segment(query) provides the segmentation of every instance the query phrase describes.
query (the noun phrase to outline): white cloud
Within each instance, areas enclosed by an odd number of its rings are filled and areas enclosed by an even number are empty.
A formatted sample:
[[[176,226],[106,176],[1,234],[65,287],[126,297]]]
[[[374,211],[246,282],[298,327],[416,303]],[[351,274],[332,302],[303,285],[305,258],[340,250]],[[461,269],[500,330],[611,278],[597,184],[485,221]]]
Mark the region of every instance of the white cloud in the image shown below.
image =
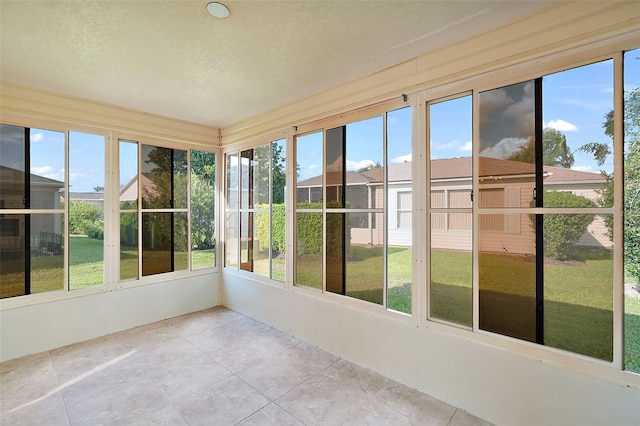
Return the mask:
[[[512,156],[516,152],[525,144],[527,143],[528,139],[524,138],[504,138],[494,146],[486,148],[480,153],[482,156],[486,157],[502,159],[506,159]]]
[[[40,167],[32,167],[31,172],[32,174],[51,179],[56,180],[62,181],[64,178],[64,169],[60,169],[55,172],[51,166],[42,166]]]
[[[310,165],[308,166],[308,170],[313,170],[317,168],[317,165],[315,164]]]
[[[565,121],[561,119],[556,119],[558,120],[552,120],[547,123],[544,123],[544,128],[552,128],[558,131],[566,131],[570,132],[579,130],[577,126],[569,122]]]
[[[38,142],[42,141],[44,135],[41,133],[34,133],[30,134],[30,141],[33,142]]]
[[[54,169],[50,166],[43,166],[41,167],[32,167],[31,169],[31,173],[39,175],[42,175],[47,173],[51,173],[53,170]]]
[[[472,150],[472,141],[467,141],[464,145],[459,148],[459,151],[471,152]]]
[[[402,163],[411,162],[412,158],[412,154],[411,153],[396,157],[390,160],[391,163]]]
[[[366,160],[355,161],[347,160],[346,162],[346,166],[347,170],[357,170],[365,168],[370,166],[374,166],[376,164],[371,160],[364,159]]]

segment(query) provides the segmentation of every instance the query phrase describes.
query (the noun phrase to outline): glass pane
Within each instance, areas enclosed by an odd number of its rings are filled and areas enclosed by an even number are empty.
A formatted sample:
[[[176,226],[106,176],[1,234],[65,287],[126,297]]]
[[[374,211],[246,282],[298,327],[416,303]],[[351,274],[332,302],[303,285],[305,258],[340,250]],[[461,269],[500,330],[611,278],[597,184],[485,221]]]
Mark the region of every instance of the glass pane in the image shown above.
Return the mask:
[[[430,296],[430,317],[445,320],[472,327],[472,230],[455,230],[431,227],[431,252],[430,275],[431,279]],[[461,222],[472,222],[472,213],[456,213]]]
[[[431,205],[430,290],[429,298],[430,308],[430,317],[468,326],[472,325],[472,216],[471,212],[472,164],[472,96],[465,96],[429,105],[429,137],[431,174],[430,178],[431,194],[430,201]],[[468,209],[468,212],[452,212],[448,209]]]
[[[286,226],[285,217],[286,213],[285,204],[286,174],[286,138],[272,142],[272,194],[271,217],[271,253],[272,251],[271,276],[272,279],[284,282],[286,278]]]
[[[296,201],[298,204],[298,208],[321,208],[321,205],[310,205],[307,203],[322,203],[323,167],[323,132],[317,132],[310,134],[296,137],[296,145],[297,189],[296,194],[304,193],[307,190],[308,197]]]
[[[269,203],[270,193],[270,174],[271,166],[270,162],[271,150],[271,145],[264,145],[254,149],[254,156],[251,165],[254,177],[253,182],[253,199],[254,205],[257,209],[261,205],[266,205]]]
[[[529,207],[534,196],[535,180],[535,169],[533,151],[535,140],[535,81],[529,81],[479,93],[480,126],[479,131],[480,139],[479,144],[480,206],[493,208],[506,207]],[[502,191],[502,197],[485,198],[491,193],[483,191],[484,188]]]
[[[625,369],[640,373],[640,200],[640,122],[639,118],[640,106],[640,48],[624,54],[624,85],[625,89],[624,100],[624,197],[624,239],[625,313],[624,317],[625,339]]]
[[[148,145],[142,145],[142,165],[141,182],[142,204],[143,209],[167,209],[172,207],[171,198],[173,193],[172,189],[173,167],[173,150],[168,148],[156,147]]]
[[[31,129],[29,146],[30,152],[30,192],[28,196],[30,201],[30,209],[61,209],[61,196],[64,190],[65,174],[65,133],[39,129]]]
[[[225,266],[238,268],[238,239],[240,230],[238,218],[239,198],[239,180],[238,157],[237,153],[226,154],[226,206],[225,229]]]
[[[16,215],[0,214],[0,235],[2,244],[0,246],[0,262],[2,266],[0,269],[0,298],[4,298],[18,296],[26,294],[25,283],[26,285],[26,267],[27,263],[26,254],[26,245],[28,242],[28,237],[25,231],[26,225],[27,215]]]
[[[31,214],[30,219],[30,268],[31,294],[64,289],[64,214]]]
[[[327,130],[326,135],[326,165],[326,194],[327,208],[341,208],[345,207],[344,198],[345,172],[345,161],[344,157],[345,149],[345,127],[339,127]]]
[[[253,217],[254,213],[252,212],[240,211],[240,269],[248,271],[253,271]]]
[[[138,191],[138,144],[135,142],[119,141],[119,189],[120,210],[133,210],[137,209]]]
[[[371,208],[369,189],[369,182],[379,180],[379,176],[384,176],[383,161],[383,117],[379,116],[346,125],[346,162],[347,174],[346,179],[347,189],[345,193],[346,208]]]
[[[239,230],[240,232],[239,223],[239,213],[237,212],[227,211],[225,219],[226,228],[225,229],[225,266],[237,268],[238,266],[238,258]]]
[[[479,290],[480,329],[486,330],[530,341],[536,341],[536,252],[534,227],[528,214],[508,214],[492,215],[493,221],[502,223],[502,229],[508,229],[513,232],[499,231],[495,229],[483,229],[483,214],[480,215]]]
[[[374,246],[352,244],[347,246],[347,253],[345,265],[345,279],[346,295],[352,297],[363,300],[382,305],[383,301],[384,279],[384,248],[382,245]],[[327,289],[329,289],[329,274],[334,270],[329,268],[329,256],[327,260],[328,265],[327,270]],[[329,226],[329,214],[327,220],[328,224],[327,233],[332,229]]]
[[[187,151],[174,149],[172,150],[173,160],[173,175],[171,184],[173,196],[173,208],[181,209],[185,209],[188,207],[187,202],[188,172]]]
[[[22,127],[0,124],[0,209],[19,209],[26,208],[25,204],[27,195],[25,190],[26,180],[25,172],[26,168],[25,151],[29,130]]]
[[[137,213],[120,213],[120,280],[138,279],[138,217]]]
[[[142,275],[145,276],[162,273],[171,272],[173,269],[173,235],[172,228],[173,222],[172,217],[173,213],[142,213]]]
[[[252,239],[253,249],[252,247],[253,259],[253,272],[268,277],[270,276],[270,222],[270,214],[267,203],[261,205],[267,208],[257,209],[253,212],[254,226]]]
[[[215,231],[215,170],[216,166],[214,153],[204,151],[192,150],[191,155],[191,261],[193,270],[215,267],[215,253],[216,242]]]
[[[387,254],[387,308],[393,310],[409,314],[412,312],[411,292],[412,274],[412,230],[410,226],[412,219],[411,207],[404,209],[412,191],[411,165],[412,155],[412,111],[410,106],[387,113],[387,159],[386,168],[388,184],[386,194],[383,185],[385,177],[384,168],[378,168],[367,173],[371,177],[372,195],[375,208],[385,208],[385,199],[388,205],[387,212],[387,235],[388,241]],[[382,244],[384,237],[384,219],[382,214],[377,213],[372,216],[373,241],[378,245]],[[398,194],[405,194],[399,196],[402,200],[398,202]],[[398,203],[403,207],[398,211]]]
[[[612,216],[596,216],[592,214],[545,214],[544,219],[544,250],[545,254],[544,271],[544,344],[550,346],[610,361],[613,357],[613,246],[607,235],[606,222],[611,222]]]
[[[326,218],[326,291],[344,295],[345,293],[345,244],[348,240],[345,234],[345,214],[341,213],[327,213]]]
[[[177,212],[172,214],[173,224],[173,254],[174,260],[173,271],[185,270],[189,270],[188,245],[188,229],[187,212]]]
[[[543,107],[543,141],[544,191],[570,191],[595,201],[600,200],[600,193],[607,185],[607,176],[613,177],[613,155],[604,155],[613,151],[613,59],[545,76],[543,80],[542,91]],[[561,207],[556,205],[548,205],[545,196],[543,203],[545,207]],[[566,207],[588,207],[582,205]]]
[[[322,232],[323,228],[322,213],[296,213],[296,285],[300,285],[322,289],[323,237]]]
[[[70,183],[69,196],[70,200],[69,211],[69,289],[74,289],[103,284],[104,278],[104,236],[105,140],[104,136],[73,132],[69,133],[69,177]]]

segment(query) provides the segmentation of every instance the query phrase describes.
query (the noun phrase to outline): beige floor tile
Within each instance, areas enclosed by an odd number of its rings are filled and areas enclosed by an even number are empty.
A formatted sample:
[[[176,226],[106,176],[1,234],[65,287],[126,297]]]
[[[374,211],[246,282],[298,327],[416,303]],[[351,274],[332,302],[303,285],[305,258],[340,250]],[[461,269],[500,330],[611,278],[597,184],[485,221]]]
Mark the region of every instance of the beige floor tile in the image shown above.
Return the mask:
[[[447,426],[491,426],[492,423],[472,415],[462,410],[457,409],[453,417]]]
[[[80,425],[89,424],[135,424],[136,419],[146,418],[154,413],[171,406],[169,402],[149,379],[145,378],[117,388],[109,392],[98,395],[67,406],[67,410],[71,423]]]
[[[367,402],[366,406],[370,408],[374,408],[379,405],[395,410],[407,418],[411,424],[447,425],[454,415],[456,408],[409,387],[393,381],[389,381],[372,399]]]
[[[192,358],[176,364],[165,366],[160,366],[153,370],[148,372],[148,376],[161,392],[166,396],[169,401],[173,402],[191,395],[202,389],[229,377],[233,374],[217,362],[206,355],[202,354]]]
[[[62,396],[57,392],[50,395],[44,395],[38,398],[31,398],[19,400],[12,400],[10,404],[13,408],[9,409],[3,405],[0,409],[0,424],[5,425],[48,425],[46,426],[70,425]]]
[[[281,408],[272,403],[252,415],[238,424],[238,426],[303,426],[304,424]]]
[[[270,403],[269,400],[237,377],[233,376],[201,390],[194,394],[173,403],[173,405],[189,425],[214,425],[218,426],[233,425],[250,416]]]
[[[238,376],[270,399],[275,400],[317,373],[335,363],[339,358],[317,348],[304,343],[301,343],[293,347],[271,357],[239,373]]]

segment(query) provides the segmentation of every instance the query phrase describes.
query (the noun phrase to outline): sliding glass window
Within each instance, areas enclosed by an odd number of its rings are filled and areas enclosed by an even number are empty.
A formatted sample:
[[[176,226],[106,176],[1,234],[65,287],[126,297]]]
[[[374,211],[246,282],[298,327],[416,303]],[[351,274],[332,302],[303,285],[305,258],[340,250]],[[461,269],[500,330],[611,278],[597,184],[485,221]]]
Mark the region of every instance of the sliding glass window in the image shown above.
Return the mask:
[[[607,188],[613,185],[613,164],[602,152],[612,147],[611,128],[603,119],[613,114],[613,61],[609,60],[520,83],[483,92],[479,94],[479,241],[479,302],[480,328],[486,330],[610,361],[613,357],[613,245],[607,224],[612,222],[613,198],[606,199]]]
[[[472,99],[470,95],[447,100],[428,103],[428,117],[430,164],[430,206],[429,210],[430,258],[429,304],[430,318],[448,321],[471,327],[472,323],[472,174]]]
[[[226,227],[226,266],[238,268],[280,281],[284,281],[286,273],[285,250],[286,243],[285,222],[286,139],[280,139],[257,147],[227,154]]]

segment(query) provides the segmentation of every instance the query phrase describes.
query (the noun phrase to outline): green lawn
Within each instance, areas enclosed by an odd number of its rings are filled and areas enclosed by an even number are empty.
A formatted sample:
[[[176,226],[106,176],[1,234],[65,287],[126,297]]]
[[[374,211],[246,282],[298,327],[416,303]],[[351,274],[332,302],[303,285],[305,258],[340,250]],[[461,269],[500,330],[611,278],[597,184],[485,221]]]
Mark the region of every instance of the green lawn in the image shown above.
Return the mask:
[[[545,264],[545,344],[551,346],[607,360],[612,358],[612,293],[611,289],[612,263],[608,253],[586,252],[577,264]],[[525,257],[500,253],[492,254],[483,253],[480,258],[481,303],[494,310],[493,319],[500,324],[516,324],[532,320],[523,307],[533,307],[531,288],[522,285],[531,269],[530,260]],[[471,253],[435,249],[432,254],[431,316],[471,326],[472,293],[471,288]],[[383,295],[382,282],[382,248],[354,247],[350,250],[347,262],[347,282],[346,295],[381,304]],[[103,273],[103,241],[73,235],[70,239],[70,281],[72,289],[101,284]],[[411,313],[411,249],[391,246],[388,258],[388,309]],[[640,299],[625,297],[625,357],[627,370],[640,372]],[[59,255],[32,259],[32,293],[63,289],[63,257]],[[296,283],[322,288],[322,257],[318,255],[300,255],[298,259]],[[18,261],[3,262],[1,297],[8,297],[24,294],[23,264]],[[137,278],[137,248],[121,251],[121,277]],[[214,250],[193,251],[193,268],[208,267],[214,264]],[[273,278],[284,280],[285,265],[282,256],[273,259]],[[256,261],[254,268],[268,276],[268,261]],[[483,318],[492,318],[491,312],[481,311]]]

